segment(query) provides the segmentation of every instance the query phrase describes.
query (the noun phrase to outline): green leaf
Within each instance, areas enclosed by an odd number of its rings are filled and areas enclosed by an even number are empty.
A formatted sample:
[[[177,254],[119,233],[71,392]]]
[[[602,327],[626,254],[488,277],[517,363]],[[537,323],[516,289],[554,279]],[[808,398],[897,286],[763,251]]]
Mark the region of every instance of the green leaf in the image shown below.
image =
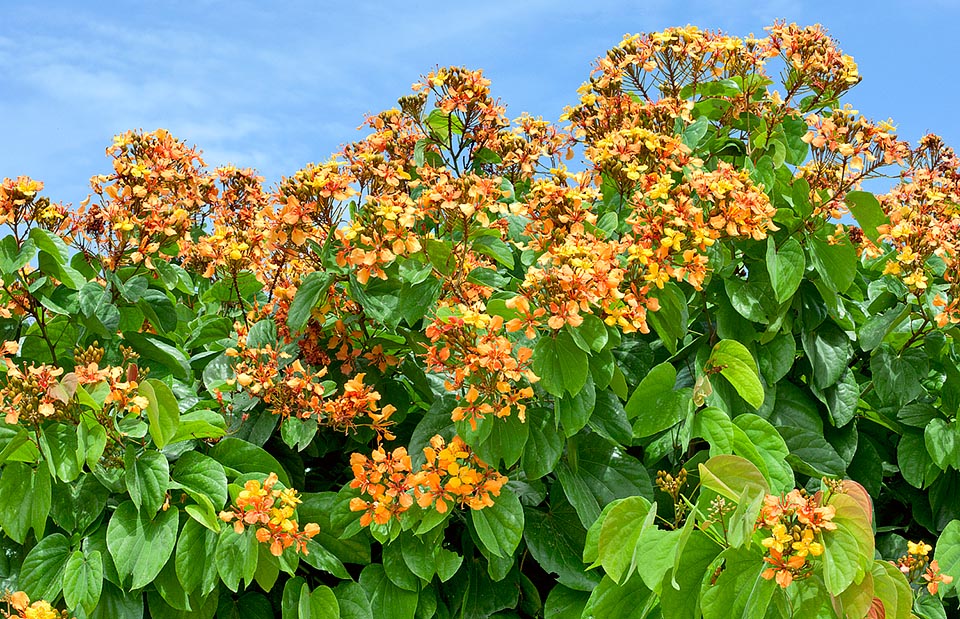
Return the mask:
[[[655,330],[668,350],[674,355],[677,351],[677,342],[682,341],[687,332],[688,309],[685,297],[682,291],[676,284],[669,282],[661,289],[653,289],[649,295],[659,301],[659,310],[647,313],[647,320]]]
[[[276,459],[265,450],[253,444],[243,440],[231,437],[227,437],[218,442],[209,452],[209,456],[226,467],[243,474],[250,473],[257,473],[262,474],[264,478],[272,472],[276,473],[281,483],[289,488],[290,482],[287,473]]]
[[[85,553],[78,550],[74,552],[67,561],[63,575],[63,590],[64,600],[69,608],[76,608],[81,607],[89,614],[99,601],[103,585],[103,563],[101,553],[96,550]]]
[[[910,613],[913,599],[913,592],[905,577],[892,562],[882,561],[874,561],[872,569],[874,584],[874,594],[883,604],[887,617],[908,617]],[[943,572],[943,562],[938,562]],[[942,585],[940,587],[948,587],[949,585]],[[942,540],[941,536],[938,547]]]
[[[544,619],[581,619],[583,611],[590,596],[589,592],[573,590],[561,584],[557,584],[551,589],[544,606]]]
[[[527,419],[526,424],[529,429],[529,434],[521,460],[521,465],[528,479],[533,480],[539,479],[553,471],[560,459],[563,448],[563,441],[550,417],[549,413],[543,409],[532,408],[527,410]]]
[[[326,295],[330,285],[333,281],[333,274],[323,271],[315,271],[306,275],[300,282],[293,300],[290,304],[287,319],[287,324],[292,333],[297,333],[305,327],[313,309],[317,306]]]
[[[825,233],[818,236],[808,236],[807,248],[815,269],[832,290],[842,293],[848,289],[856,276],[857,264],[857,255],[855,249],[846,235],[841,235],[839,240],[832,243],[825,238]]]
[[[767,610],[774,592],[777,586],[774,580],[763,579],[760,575],[767,565],[763,560],[761,552],[753,548],[728,549],[719,555],[723,569],[716,578],[705,579],[701,595],[701,609],[704,619],[762,619],[767,616]]]
[[[241,578],[249,585],[253,580],[258,564],[258,543],[253,530],[248,528],[242,533],[236,533],[232,527],[222,527],[215,551],[215,559],[217,571],[225,586],[232,591],[237,592]]]
[[[925,444],[925,435],[919,432],[904,432],[897,446],[897,462],[904,480],[916,488],[925,488],[932,484],[940,474],[941,470],[931,456]]]
[[[176,308],[167,293],[154,289],[148,289],[138,301],[137,306],[145,315],[158,332],[164,334],[176,332],[178,322]]]
[[[144,613],[142,592],[130,593],[125,593],[109,582],[104,582],[99,603],[95,610],[89,615],[87,619],[143,619]]]
[[[636,546],[642,532],[648,527],[652,526],[652,518],[648,519],[648,515],[655,515],[655,510],[651,512],[651,503],[642,497],[631,497],[620,500],[607,514],[600,528],[598,543],[598,560],[609,577],[619,583],[623,577],[629,577],[636,563]]]
[[[743,414],[734,418],[734,452],[750,460],[763,472],[772,489],[777,492],[785,492],[794,487],[794,477],[786,459],[789,453],[788,447],[778,431],[772,424],[757,415]]]
[[[839,528],[823,536],[824,580],[828,590],[832,594],[837,595],[853,583],[858,571],[860,548],[855,535],[844,528]]]
[[[54,600],[60,593],[63,583],[64,575],[70,555],[70,542],[61,534],[55,533],[41,539],[30,551],[24,559],[20,569],[19,588],[25,592],[31,600]]]
[[[226,426],[223,415],[214,411],[206,410],[198,410],[181,415],[179,424],[176,432],[169,442],[173,444],[185,440],[195,439],[222,438],[226,433]]]
[[[11,275],[28,264],[37,255],[37,248],[36,243],[31,239],[27,239],[18,249],[16,239],[11,235],[7,235],[0,243],[0,271],[5,275]]]
[[[530,428],[530,421],[521,421],[518,414],[512,414],[504,418],[494,420],[490,434],[482,443],[474,448],[475,453],[485,462],[496,467],[501,460],[506,468],[510,468],[520,460],[529,436]]]
[[[836,383],[846,370],[853,355],[853,346],[845,332],[832,322],[826,321],[815,331],[802,333],[801,340],[804,351],[809,359],[813,370],[813,383],[819,389],[823,389]]]
[[[169,476],[169,466],[166,457],[158,451],[147,449],[138,456],[136,446],[128,445],[124,453],[125,484],[131,499],[139,512],[147,518],[151,520],[163,504],[165,500]]]
[[[557,468],[556,474],[564,493],[571,504],[575,509],[582,524],[585,528],[589,528],[601,514],[601,510],[596,499],[586,481],[565,462],[561,462]],[[567,459],[574,459],[570,454]]]
[[[709,452],[711,456],[723,454],[732,454],[734,447],[734,433],[733,424],[728,415],[721,409],[714,407],[707,407],[695,413],[691,429],[691,438],[696,437],[702,438],[708,442],[710,446]]]
[[[504,241],[497,237],[484,235],[473,240],[472,249],[476,252],[491,258],[509,270],[514,269],[514,258],[512,250]]]
[[[173,480],[180,484],[181,488],[192,496],[199,494],[205,496],[211,501],[214,508],[218,510],[222,508],[227,500],[227,478],[223,466],[214,459],[195,451],[190,451],[182,455],[176,463],[171,476]]]
[[[522,507],[518,498],[508,487],[503,487],[500,492],[500,496],[495,498],[493,506],[471,511],[472,520],[478,535],[485,548],[492,554],[499,557],[507,557],[512,556],[524,532],[524,515]]]
[[[874,389],[883,402],[890,405],[901,407],[922,393],[923,387],[920,381],[926,377],[928,370],[928,359],[921,349],[910,348],[899,355],[889,344],[883,344],[873,352],[870,364]]]
[[[16,500],[8,500],[0,501],[0,527],[5,535],[20,544],[24,543],[28,532],[32,527],[38,540],[43,538],[46,520],[51,508],[51,479],[46,463],[41,462],[35,470],[25,463],[19,462],[8,462],[4,465],[0,479],[0,497],[16,497]]]
[[[789,451],[787,459],[796,471],[814,477],[843,477],[846,471],[846,463],[833,446],[824,438],[823,434],[792,426],[780,426],[778,430]]]
[[[765,489],[769,493],[769,487],[762,473],[754,464],[742,457],[733,455],[718,455],[699,465],[701,484],[705,487],[735,502],[738,501],[744,490],[749,485],[754,485]]]
[[[156,335],[136,332],[129,332],[125,330],[124,339],[131,347],[145,359],[155,361],[171,371],[174,377],[183,380],[189,379],[193,373],[186,355],[171,343]],[[144,382],[139,387],[143,388]]]
[[[634,436],[639,438],[653,435],[676,425],[685,414],[690,397],[688,390],[674,391],[676,380],[676,369],[668,362],[664,362],[651,369],[628,400],[624,408],[628,418],[633,420]]]
[[[583,619],[600,619],[616,617],[620,619],[644,619],[649,613],[656,598],[639,577],[635,576],[619,586],[609,577],[605,577],[592,592],[583,611]]]
[[[377,564],[373,564],[365,567],[360,575],[359,583],[366,593],[370,603],[370,607],[374,616],[379,619],[414,619],[418,600],[418,593],[401,589],[392,583],[387,577],[382,566]]]
[[[540,385],[549,393],[560,398],[564,392],[575,395],[583,388],[589,371],[588,358],[585,352],[580,349],[566,330],[560,330],[555,337],[544,336],[539,339],[534,349],[532,360],[532,368],[535,374],[540,377]]]
[[[795,238],[789,237],[778,249],[772,236],[767,238],[766,264],[773,290],[778,302],[783,303],[790,299],[796,291],[803,277],[805,264],[803,248]]]
[[[600,352],[606,346],[609,336],[608,331],[603,321],[593,314],[583,315],[583,323],[575,330],[594,352]]]
[[[596,402],[596,391],[593,381],[589,377],[584,386],[575,396],[565,395],[556,400],[557,421],[562,425],[564,436],[571,437],[587,425],[594,410]]]
[[[159,513],[152,519],[140,514],[132,500],[123,503],[117,508],[109,522],[106,540],[109,551],[121,580],[132,589],[141,588],[153,581],[169,558],[175,546],[178,524],[178,509],[173,507]]]
[[[526,526],[524,530],[524,539],[532,556],[547,573],[556,573],[558,582],[568,587],[581,591],[591,591],[602,579],[596,571],[584,571],[582,560],[583,551],[586,534],[575,511],[560,493],[559,497],[552,497],[550,512],[545,512],[530,508],[524,509]]]
[[[693,531],[679,552],[677,565],[665,575],[660,593],[663,619],[683,619],[698,616],[700,605],[699,589],[708,568],[722,549],[714,540],[701,531]],[[677,582],[675,587],[671,582]]]
[[[755,409],[759,409],[764,400],[764,390],[759,378],[759,372],[756,363],[748,349],[742,344],[734,340],[722,340],[714,346],[706,367],[719,369],[720,374],[727,379],[741,397]]]
[[[219,536],[193,519],[186,519],[176,546],[175,567],[177,578],[188,595],[199,590],[202,595],[206,595],[214,588],[218,581],[217,565],[215,555]]]
[[[333,590],[338,602],[341,619],[374,619],[373,612],[366,594],[362,586],[354,582],[350,581],[348,582],[342,582],[337,586]]]
[[[953,520],[945,527],[937,541],[934,557],[938,564],[942,573],[952,577],[954,582],[939,585],[944,595],[949,595],[960,583],[960,520]]]
[[[175,434],[179,425],[180,413],[176,397],[166,384],[156,379],[147,379],[140,383],[140,393],[150,401],[147,410],[151,437],[157,447],[161,449],[168,444]]]
[[[878,226],[890,224],[890,220],[884,212],[878,200],[872,193],[863,191],[851,191],[846,194],[845,201],[853,216],[859,224],[863,231],[865,236],[873,242],[878,243],[879,237]]]
[[[929,422],[924,431],[924,440],[927,452],[940,469],[945,470],[949,468],[960,469],[960,426],[955,420],[950,422],[938,417]]]
[[[41,436],[40,446],[49,464],[60,479],[65,482],[71,482],[78,477],[82,469],[84,459],[83,454],[80,450],[76,426],[57,423],[43,428]]]
[[[417,575],[408,565],[405,559],[405,549],[401,548],[401,544],[396,540],[383,544],[383,549],[382,564],[387,576],[393,584],[405,590],[416,592],[420,589],[421,582]]]

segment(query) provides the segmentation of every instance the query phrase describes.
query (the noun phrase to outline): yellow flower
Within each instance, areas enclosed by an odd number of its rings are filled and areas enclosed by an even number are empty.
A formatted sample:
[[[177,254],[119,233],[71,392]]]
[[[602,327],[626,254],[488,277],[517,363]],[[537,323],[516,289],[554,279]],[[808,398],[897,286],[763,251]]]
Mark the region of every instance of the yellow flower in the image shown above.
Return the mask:
[[[926,557],[932,549],[931,546],[922,541],[918,542],[908,542],[908,554],[916,556],[922,556]]]
[[[814,533],[810,528],[804,530],[800,540],[793,542],[792,549],[796,551],[797,556],[805,557],[809,554],[815,556],[820,556],[823,551],[822,545],[814,541]]]
[[[25,619],[59,619],[60,615],[47,601],[36,601],[29,608],[25,609],[23,615]]]

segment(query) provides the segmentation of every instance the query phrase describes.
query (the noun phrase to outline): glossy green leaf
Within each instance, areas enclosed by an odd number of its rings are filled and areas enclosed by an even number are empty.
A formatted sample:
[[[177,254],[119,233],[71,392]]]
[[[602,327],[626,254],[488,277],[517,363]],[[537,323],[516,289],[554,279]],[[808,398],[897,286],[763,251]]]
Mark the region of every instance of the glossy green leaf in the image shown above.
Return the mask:
[[[689,401],[689,391],[675,391],[676,371],[672,364],[665,362],[656,366],[645,376],[624,407],[627,417],[633,419],[634,435],[639,438],[652,435],[676,425],[686,412],[686,407]]]
[[[518,497],[506,486],[500,490],[500,495],[494,499],[494,505],[480,510],[471,511],[472,520],[481,541],[487,550],[495,556],[504,557],[512,556],[524,532],[524,513]]]
[[[63,575],[63,590],[64,600],[68,607],[73,608],[81,607],[88,613],[92,611],[99,601],[103,585],[103,564],[100,552],[95,550],[87,553],[78,550],[72,553],[66,563]]]
[[[167,385],[157,379],[148,379],[140,383],[140,393],[150,401],[146,411],[149,421],[150,435],[157,447],[161,449],[170,442],[177,430],[180,420],[180,413],[176,397]]]
[[[790,299],[796,291],[804,274],[805,262],[803,249],[799,242],[791,236],[778,248],[772,236],[767,238],[766,265],[770,278],[770,282],[778,302],[783,303]]]
[[[301,331],[305,326],[313,310],[326,295],[333,280],[333,274],[325,271],[314,271],[304,277],[297,288],[294,298],[290,305],[287,316],[287,324],[291,331],[295,333]]]
[[[878,226],[888,225],[890,221],[874,194],[864,191],[851,191],[846,194],[844,200],[851,213],[861,227],[865,236],[876,244],[879,238]]]
[[[577,346],[572,337],[566,330],[560,330],[555,337],[544,336],[539,339],[534,349],[532,361],[532,369],[540,378],[540,385],[549,393],[557,397],[563,396],[564,392],[575,395],[584,387],[589,370],[587,354]]]
[[[55,533],[41,539],[30,551],[23,560],[20,570],[19,588],[25,592],[31,600],[53,600],[58,596],[62,588],[66,567],[70,557],[70,542],[61,534]]]
[[[723,377],[727,379],[741,397],[749,404],[755,408],[759,408],[764,402],[764,390],[759,378],[759,373],[756,362],[747,348],[742,344],[733,340],[722,340],[713,347],[708,363],[709,367],[716,368]]]
[[[126,585],[134,589],[143,587],[152,581],[160,571],[172,553],[175,545],[178,525],[178,508],[172,507],[159,513],[152,519],[139,512],[132,500],[121,504],[111,517],[107,531],[106,542],[119,576]]]
[[[160,452],[150,449],[145,450],[138,455],[135,446],[129,445],[124,453],[124,465],[125,471],[124,478],[127,490],[134,505],[147,519],[152,519],[165,501],[169,477],[169,467],[166,457]]]

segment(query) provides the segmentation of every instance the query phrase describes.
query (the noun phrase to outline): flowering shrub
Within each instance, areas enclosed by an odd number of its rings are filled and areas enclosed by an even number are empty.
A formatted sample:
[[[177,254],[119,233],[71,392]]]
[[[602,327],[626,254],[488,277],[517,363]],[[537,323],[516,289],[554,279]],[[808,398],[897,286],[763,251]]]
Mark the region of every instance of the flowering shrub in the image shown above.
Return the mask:
[[[125,133],[107,149],[109,166],[91,179],[92,196],[76,208],[46,198],[41,181],[21,176],[0,182],[0,412],[0,613],[22,619],[341,617],[347,619],[662,617],[666,619],[800,617],[937,619],[958,608],[955,580],[960,574],[960,368],[956,325],[960,320],[960,159],[935,135],[912,146],[898,139],[893,122],[873,122],[842,102],[860,79],[856,64],[821,28],[776,23],[760,38],[740,38],[690,27],[628,37],[598,60],[560,124],[524,115],[512,121],[481,71],[440,66],[417,82],[397,107],[366,119],[365,137],[267,187],[253,169],[207,168],[198,149],[164,131]],[[881,176],[895,179],[884,194],[865,191],[865,182]]]

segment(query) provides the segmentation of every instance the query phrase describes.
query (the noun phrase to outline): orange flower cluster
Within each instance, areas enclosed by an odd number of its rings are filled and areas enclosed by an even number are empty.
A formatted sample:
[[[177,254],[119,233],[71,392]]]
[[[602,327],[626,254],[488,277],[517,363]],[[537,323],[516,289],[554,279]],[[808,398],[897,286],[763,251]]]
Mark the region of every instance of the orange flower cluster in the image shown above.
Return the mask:
[[[26,176],[20,176],[16,179],[4,178],[0,186],[0,224],[9,226],[16,237],[20,238],[20,225],[24,224],[28,228],[36,225],[52,231],[59,231],[67,217],[66,207],[60,203],[52,203],[48,198],[38,195],[43,188],[43,183]]]
[[[308,555],[307,540],[318,534],[321,528],[315,523],[307,523],[301,532],[298,523],[293,518],[297,506],[301,501],[296,490],[274,488],[278,481],[276,473],[270,473],[264,481],[252,480],[247,481],[230,510],[221,511],[218,517],[225,522],[233,522],[235,533],[242,534],[247,526],[254,527],[257,540],[262,543],[270,543],[270,553],[279,557],[286,548],[295,545],[295,551]]]
[[[234,377],[228,384],[235,384],[248,393],[269,405],[273,414],[278,415],[285,419],[292,416],[297,417],[310,414],[320,409],[325,390],[322,380],[326,373],[326,368],[322,368],[318,371],[307,370],[298,359],[288,362],[290,354],[274,349],[269,343],[263,347],[250,347],[240,344],[238,348],[227,349],[226,356],[239,359],[234,368]]]
[[[270,229],[264,217],[269,200],[262,187],[263,179],[252,170],[227,166],[216,169],[216,174],[221,188],[212,205],[211,222],[214,228],[211,233],[200,237],[194,245],[186,241],[181,255],[208,279],[218,275],[222,277],[236,277],[241,270],[253,269],[260,271],[257,267],[268,262],[268,250],[266,243]]]
[[[96,244],[105,268],[113,271],[123,264],[145,264],[148,269],[152,267],[151,259],[163,249],[176,254],[190,245],[190,230],[200,219],[216,194],[214,180],[205,170],[198,152],[162,129],[153,132],[129,132],[115,137],[113,145],[106,150],[113,162],[113,173],[93,177],[90,183],[97,201],[85,201],[73,223],[74,230],[83,238]]]
[[[261,348],[242,346],[225,351],[228,356],[238,358],[230,384],[235,384],[252,396],[258,398],[269,406],[271,412],[285,419],[292,417],[303,419],[315,418],[318,423],[347,433],[359,426],[370,427],[382,438],[393,439],[388,429],[392,422],[389,418],[396,409],[393,405],[379,406],[380,394],[371,387],[363,384],[365,373],[359,373],[344,384],[342,393],[333,398],[323,399],[332,393],[336,385],[330,381],[323,381],[328,369],[308,370],[299,359],[288,361],[290,354],[273,349],[269,344]],[[358,419],[362,415],[370,420],[359,424]]]
[[[66,619],[70,616],[68,612],[55,609],[50,603],[44,600],[38,600],[31,603],[27,594],[21,591],[5,594],[0,601],[6,605],[6,609],[0,609],[5,619]]]
[[[5,423],[15,424],[22,420],[35,425],[50,418],[65,421],[76,421],[70,410],[70,406],[75,404],[77,387],[106,383],[108,391],[104,398],[104,406],[98,417],[104,420],[126,413],[138,415],[150,405],[147,398],[138,394],[140,376],[135,353],[121,346],[125,361],[122,366],[99,366],[104,351],[95,344],[84,350],[76,351],[74,371],[64,374],[64,369],[46,364],[25,366],[18,366],[7,356],[2,357],[7,369],[7,382],[0,391],[0,411],[5,412]],[[0,350],[3,355],[14,355],[18,349],[16,342],[4,342]]]
[[[388,454],[383,448],[375,449],[370,458],[360,453],[351,454],[351,462],[354,478],[350,486],[370,498],[356,497],[349,502],[351,511],[364,511],[360,521],[362,526],[368,526],[371,522],[382,525],[408,510],[415,500],[420,507],[425,509],[432,506],[441,514],[446,513],[450,505],[455,504],[475,510],[494,505],[491,496],[499,496],[501,488],[508,480],[477,457],[457,435],[447,444],[440,435],[435,435],[424,449],[426,461],[418,472],[413,472],[410,458],[403,446]]]
[[[461,393],[466,388],[461,405],[452,410],[452,420],[457,421],[465,419],[475,428],[477,421],[492,413],[499,417],[507,417],[515,409],[521,421],[525,418],[526,404],[522,401],[533,397],[533,389],[529,385],[521,387],[516,384],[522,381],[535,382],[539,380],[529,367],[532,350],[523,346],[516,346],[504,335],[505,329],[503,317],[494,316],[459,305],[450,314],[438,317],[426,327],[425,333],[431,342],[425,354],[427,370],[446,375],[445,385],[448,391]]]
[[[953,576],[941,573],[937,560],[930,560],[929,553],[933,550],[931,546],[922,542],[908,542],[908,552],[897,560],[895,564],[911,584],[925,586],[930,595],[937,595],[940,583],[949,584],[953,582]]]
[[[861,80],[856,63],[852,57],[841,52],[835,40],[829,37],[821,24],[802,28],[792,23],[778,22],[767,29],[771,34],[763,44],[768,56],[779,55],[787,65],[788,76],[784,83],[788,90],[788,100],[793,96],[809,93],[823,101],[829,101],[837,98]]]
[[[854,187],[885,165],[902,164],[910,152],[909,145],[897,139],[895,128],[890,121],[875,124],[861,116],[849,104],[823,115],[811,114],[805,119],[810,130],[801,138],[811,146],[812,159],[799,169],[799,174],[809,182],[815,215],[827,215],[834,218],[840,218],[846,210],[843,204],[843,198],[847,190]],[[826,204],[821,204],[818,190],[826,190],[829,198]]]
[[[949,288],[938,295],[934,303],[942,309],[936,320],[941,327],[960,321],[960,255],[960,210],[956,207],[960,200],[960,161],[952,149],[948,148],[938,136],[926,135],[909,157],[909,166],[903,173],[901,182],[886,195],[878,196],[884,211],[890,219],[889,225],[878,227],[881,243],[889,244],[897,254],[886,263],[884,273],[898,275],[912,291],[919,294],[928,289],[932,268],[927,261],[934,256],[940,258],[945,266],[943,277]]]
[[[775,579],[779,587],[786,588],[795,580],[809,575],[809,557],[817,557],[823,553],[823,546],[816,538],[822,531],[836,530],[836,524],[832,522],[836,509],[830,505],[821,505],[819,496],[809,497],[799,490],[793,490],[784,496],[766,495],[756,526],[770,528],[770,536],[762,540],[763,546],[768,549],[768,554],[763,560],[771,565],[760,574],[765,580]]]
[[[341,394],[324,402],[321,410],[316,413],[318,420],[339,430],[346,432],[360,425],[369,427],[377,433],[379,440],[394,440],[394,436],[388,429],[393,422],[388,418],[397,410],[393,405],[388,404],[380,407],[378,402],[382,396],[370,386],[362,384],[366,373],[359,373],[345,383]],[[362,414],[371,420],[367,423],[358,424],[356,420]]]

